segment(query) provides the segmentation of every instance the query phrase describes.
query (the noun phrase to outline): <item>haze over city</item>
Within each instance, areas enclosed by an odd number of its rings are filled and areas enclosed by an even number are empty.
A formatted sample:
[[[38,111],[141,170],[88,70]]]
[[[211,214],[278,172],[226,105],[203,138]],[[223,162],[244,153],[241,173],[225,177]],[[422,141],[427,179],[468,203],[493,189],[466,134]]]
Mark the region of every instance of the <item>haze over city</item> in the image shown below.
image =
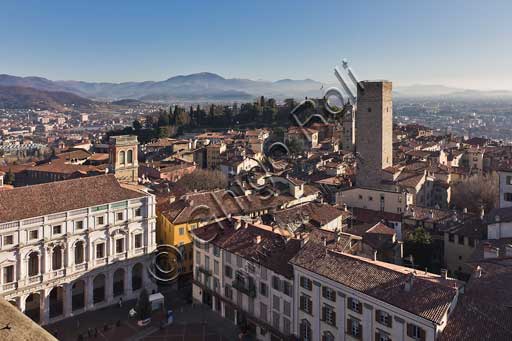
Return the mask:
[[[93,1],[81,2],[59,1],[8,1],[2,1],[0,13],[0,72],[18,76],[40,76],[55,80],[73,80],[113,82],[163,80],[172,76],[206,71],[217,73],[227,78],[243,78],[272,80],[310,78],[325,83],[333,83],[332,67],[340,63],[341,58],[348,58],[361,79],[392,79],[397,86],[416,84],[436,84],[468,89],[512,89],[511,45],[507,43],[512,32],[512,24],[508,15],[512,9],[511,1],[492,1],[492,6],[475,0],[414,2],[408,1],[264,1],[250,2],[228,1],[151,1],[150,5],[136,1]]]

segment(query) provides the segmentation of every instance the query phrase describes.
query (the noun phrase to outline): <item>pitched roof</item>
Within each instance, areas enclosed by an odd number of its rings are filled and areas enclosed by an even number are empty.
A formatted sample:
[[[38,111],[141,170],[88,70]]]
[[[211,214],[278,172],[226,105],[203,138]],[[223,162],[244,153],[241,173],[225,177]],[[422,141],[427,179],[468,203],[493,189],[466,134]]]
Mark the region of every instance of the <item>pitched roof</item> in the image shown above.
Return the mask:
[[[311,239],[290,262],[294,265],[330,279],[341,284],[421,317],[439,324],[456,296],[458,291],[456,287],[457,281],[442,279],[439,275],[420,273],[415,275],[413,285],[409,291],[404,289],[405,283],[413,274],[413,269],[403,267],[383,262],[370,260],[365,258],[331,250],[315,240]]]
[[[19,220],[72,210],[135,198],[146,196],[147,194],[138,191],[125,188],[118,183],[114,175],[102,175],[90,177],[68,180],[15,188],[11,190],[0,192],[0,223]]]
[[[480,262],[481,277],[473,275],[465,287],[464,294],[459,297],[458,303],[440,337],[440,341],[463,341],[468,340],[491,341],[499,341],[512,340],[512,309],[512,294],[510,290],[510,283],[512,283],[512,259],[496,259]]]
[[[203,240],[207,240],[211,243],[227,251],[250,261],[261,265],[288,278],[293,278],[293,268],[288,262],[300,249],[301,245],[301,241],[297,239],[287,239],[278,233],[274,233],[271,227],[251,224],[244,227],[236,228],[234,219],[227,219],[225,220],[194,229],[191,233]],[[257,238],[260,238],[258,243]]]

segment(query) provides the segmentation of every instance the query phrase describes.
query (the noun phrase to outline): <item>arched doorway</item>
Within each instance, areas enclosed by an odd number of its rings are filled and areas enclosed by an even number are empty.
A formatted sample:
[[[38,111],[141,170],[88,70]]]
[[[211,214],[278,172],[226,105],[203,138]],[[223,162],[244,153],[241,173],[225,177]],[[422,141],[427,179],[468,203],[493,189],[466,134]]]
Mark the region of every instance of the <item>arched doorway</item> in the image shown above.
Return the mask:
[[[63,255],[62,248],[61,246],[55,246],[52,251],[52,270],[58,270],[62,268],[62,259]]]
[[[72,284],[72,311],[84,308],[85,304],[85,284],[83,280],[80,280]]]
[[[40,321],[40,294],[38,293],[32,293],[26,298],[25,305],[25,311],[24,313],[30,318],[37,323],[41,322]]]
[[[30,277],[35,276],[39,274],[39,253],[34,251],[29,254],[28,263],[28,274]]]
[[[55,287],[50,291],[49,296],[49,317],[52,318],[59,316],[63,313],[63,303],[64,291],[63,287],[59,286]]]
[[[132,271],[132,290],[137,290],[142,288],[143,267],[141,263],[138,263],[133,266]]]
[[[106,282],[104,274],[99,274],[94,278],[93,283],[93,303],[95,304],[101,302],[105,300],[105,282]]]
[[[124,279],[125,273],[124,269],[120,268],[115,271],[113,281],[113,293],[114,297],[119,296],[124,294]]]

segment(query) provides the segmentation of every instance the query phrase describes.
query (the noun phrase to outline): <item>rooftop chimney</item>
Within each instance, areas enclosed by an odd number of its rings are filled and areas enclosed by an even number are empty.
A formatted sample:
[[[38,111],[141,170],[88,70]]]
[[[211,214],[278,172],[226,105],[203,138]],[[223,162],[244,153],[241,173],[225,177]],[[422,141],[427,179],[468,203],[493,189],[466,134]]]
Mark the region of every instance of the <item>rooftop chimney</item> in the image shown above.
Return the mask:
[[[441,269],[441,275],[443,279],[447,279],[448,277],[448,270],[446,269]]]
[[[373,260],[376,261],[377,261],[377,251],[376,249],[373,253]]]

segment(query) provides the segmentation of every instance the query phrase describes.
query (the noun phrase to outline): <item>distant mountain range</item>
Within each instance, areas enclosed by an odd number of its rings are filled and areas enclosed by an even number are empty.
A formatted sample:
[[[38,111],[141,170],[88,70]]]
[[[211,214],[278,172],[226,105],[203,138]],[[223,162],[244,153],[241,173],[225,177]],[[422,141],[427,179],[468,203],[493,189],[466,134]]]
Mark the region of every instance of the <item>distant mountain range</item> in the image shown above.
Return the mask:
[[[19,77],[4,74],[0,75],[0,92],[4,93],[4,100],[0,102],[0,107],[9,97],[9,103],[15,103],[14,98],[17,90],[20,96],[27,96],[28,92],[27,88],[43,91],[27,103],[36,102],[43,95],[57,100],[59,98],[47,92],[60,92],[63,99],[62,105],[66,105],[71,97],[62,94],[67,93],[82,97],[74,100],[85,104],[85,98],[97,101],[117,101],[134,100],[150,102],[214,102],[249,101],[261,95],[278,99],[291,98],[318,97],[322,96],[322,85],[325,89],[330,85],[309,79],[299,80],[285,79],[274,81],[255,80],[234,78],[228,79],[213,73],[204,72],[187,75],[175,76],[162,81],[150,81],[115,83],[72,81],[54,81],[39,77]],[[394,93],[397,98],[428,97],[468,98],[483,97],[512,97],[512,91],[487,91],[469,90],[438,85],[413,85],[395,88]]]
[[[246,79],[227,79],[213,73],[204,72],[189,75],[175,76],[163,81],[128,82],[122,83],[97,83],[77,81],[53,81],[39,77],[19,77],[8,75],[0,75],[0,86],[17,86],[34,88],[46,91],[61,91],[68,92],[91,99],[105,101],[110,101],[126,99],[135,99],[144,101],[159,102],[186,101],[247,101],[262,95],[282,99],[289,97],[301,98],[307,96],[320,96],[322,83],[310,79],[300,80],[294,80],[286,79],[273,82],[267,81],[257,81]]]
[[[68,92],[56,91],[46,91],[33,88],[17,86],[0,86],[0,108],[12,109],[33,108],[38,108],[44,110],[55,110],[59,111],[78,110],[85,110],[91,108],[94,103],[92,100],[84,98]]]

